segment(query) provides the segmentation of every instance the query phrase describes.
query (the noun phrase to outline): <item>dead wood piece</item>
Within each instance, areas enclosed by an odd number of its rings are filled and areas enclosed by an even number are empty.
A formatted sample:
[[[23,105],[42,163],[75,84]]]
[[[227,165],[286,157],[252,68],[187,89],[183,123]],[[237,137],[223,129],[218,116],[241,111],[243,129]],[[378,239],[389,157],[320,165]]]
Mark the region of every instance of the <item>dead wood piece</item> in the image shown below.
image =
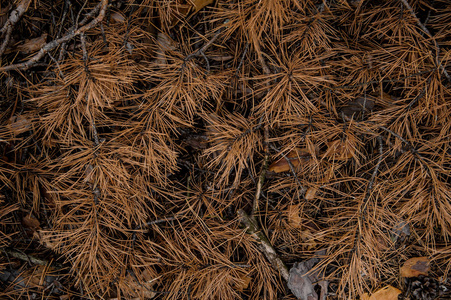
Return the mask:
[[[0,71],[25,70],[36,64],[39,60],[45,56],[45,54],[59,46],[59,45],[67,42],[77,36],[96,26],[98,24],[104,19],[108,2],[108,0],[101,0],[101,7],[98,16],[91,21],[87,24],[77,29],[69,31],[67,34],[60,38],[52,41],[43,46],[39,52],[31,58],[24,62],[3,67],[0,67]]]
[[[289,277],[288,269],[284,263],[280,258],[266,236],[260,228],[255,219],[249,216],[243,209],[238,210],[238,215],[241,221],[247,228],[248,233],[256,239],[260,244],[260,249],[264,254],[274,268],[279,271],[279,272],[284,279],[288,281]]]
[[[21,17],[27,10],[31,1],[32,0],[22,0],[19,4],[16,9],[12,11],[9,18],[6,22],[3,27],[0,31],[2,37],[4,37],[2,44],[0,46],[0,57],[3,55],[10,40],[13,29],[15,25],[19,20]]]

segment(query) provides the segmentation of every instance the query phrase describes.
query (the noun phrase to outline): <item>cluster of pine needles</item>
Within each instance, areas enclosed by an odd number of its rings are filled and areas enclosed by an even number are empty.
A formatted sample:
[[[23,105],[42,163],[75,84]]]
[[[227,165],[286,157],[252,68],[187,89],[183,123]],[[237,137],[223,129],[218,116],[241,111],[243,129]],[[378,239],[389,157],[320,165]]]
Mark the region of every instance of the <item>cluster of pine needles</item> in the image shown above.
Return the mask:
[[[428,256],[432,261],[434,276],[446,279],[451,269],[451,42],[451,4],[445,0],[389,0],[385,1],[347,0],[143,0],[4,0],[0,8],[0,248],[0,295],[12,299],[88,299],[295,299],[279,270],[271,265],[237,213],[240,209],[252,215],[286,267],[310,258],[320,249],[327,253],[316,267],[329,283],[329,299],[354,299],[385,284],[402,287],[403,283],[397,276],[400,263],[413,256]]]

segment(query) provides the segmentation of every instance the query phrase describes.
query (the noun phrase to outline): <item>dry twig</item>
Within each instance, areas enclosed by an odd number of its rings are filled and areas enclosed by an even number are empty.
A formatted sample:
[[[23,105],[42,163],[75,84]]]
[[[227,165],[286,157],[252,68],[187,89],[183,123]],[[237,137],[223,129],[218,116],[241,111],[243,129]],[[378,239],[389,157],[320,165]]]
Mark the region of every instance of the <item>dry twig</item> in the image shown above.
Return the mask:
[[[24,62],[10,65],[2,67],[0,67],[0,72],[15,70],[25,70],[31,67],[44,57],[46,53],[54,49],[60,45],[67,42],[77,36],[93,28],[103,20],[107,8],[108,0],[102,0],[99,13],[97,17],[87,24],[79,28],[74,30],[70,30],[67,34],[62,37],[52,41],[43,46],[39,52],[28,60]],[[92,10],[96,12],[97,7]]]
[[[13,29],[15,25],[19,20],[23,14],[27,11],[29,6],[31,2],[31,0],[22,0],[19,4],[16,9],[12,11],[9,18],[6,22],[1,30],[0,31],[2,39],[3,37],[3,41],[0,47],[0,57],[3,55],[10,40]]]

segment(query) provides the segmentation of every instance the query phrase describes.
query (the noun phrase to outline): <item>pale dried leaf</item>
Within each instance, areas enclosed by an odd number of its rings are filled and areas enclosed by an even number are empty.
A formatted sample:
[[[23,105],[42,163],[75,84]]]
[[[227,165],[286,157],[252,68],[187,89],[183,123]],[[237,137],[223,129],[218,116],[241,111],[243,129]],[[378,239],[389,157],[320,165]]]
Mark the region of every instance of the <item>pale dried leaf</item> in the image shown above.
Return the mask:
[[[9,123],[7,127],[10,131],[17,135],[26,132],[31,128],[31,124],[30,120],[26,117],[21,115],[22,116],[14,116],[10,118]]]
[[[316,187],[311,187],[307,189],[305,196],[304,196],[306,200],[313,200],[315,197],[318,190],[318,188]]]
[[[40,36],[36,38],[30,39],[26,39],[24,43],[18,46],[17,46],[16,50],[19,51],[24,54],[29,54],[37,51],[41,49],[46,43],[48,34],[46,33],[45,33]]]
[[[22,221],[22,225],[27,228],[32,230],[36,230],[40,228],[40,224],[39,220],[38,220],[32,215],[28,215],[24,217],[23,217]]]
[[[328,158],[335,160],[347,160],[353,157],[355,152],[353,148],[347,147],[346,142],[341,140],[336,140],[327,143],[327,147],[328,147],[327,151],[323,154],[323,157]]]
[[[322,259],[320,258],[313,258],[299,263],[295,263],[289,272],[288,287],[291,291],[298,299],[303,300],[318,300],[318,295],[314,289],[319,280],[319,276],[318,272],[310,272],[315,265]],[[325,250],[321,250],[316,253],[317,256],[322,256],[325,254]],[[327,288],[327,282],[322,282],[326,284],[321,286],[322,289]],[[322,291],[321,294],[326,294],[326,291]]]
[[[390,286],[386,286],[386,287],[380,289],[371,295],[371,297],[369,297],[369,300],[398,300],[398,295],[402,292],[398,289],[394,287]]]
[[[401,277],[405,277],[408,278],[413,277],[417,277],[421,275],[423,275],[427,276],[430,269],[430,260],[426,257],[416,257],[408,260],[404,263],[400,270],[400,273]]]

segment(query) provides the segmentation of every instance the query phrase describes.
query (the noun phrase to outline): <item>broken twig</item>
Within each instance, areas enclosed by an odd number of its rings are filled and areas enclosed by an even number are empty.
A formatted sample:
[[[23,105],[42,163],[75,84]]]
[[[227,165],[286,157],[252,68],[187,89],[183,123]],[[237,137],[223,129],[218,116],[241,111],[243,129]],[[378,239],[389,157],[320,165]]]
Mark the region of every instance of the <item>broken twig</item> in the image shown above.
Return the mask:
[[[97,17],[87,24],[75,30],[70,30],[67,34],[60,38],[52,41],[43,46],[39,52],[28,60],[22,63],[14,64],[8,66],[0,67],[0,72],[15,70],[25,70],[31,67],[35,64],[42,58],[46,55],[45,54],[59,46],[60,44],[68,42],[68,41],[94,27],[102,21],[105,15],[108,0],[101,0],[101,6],[100,11]]]
[[[259,247],[261,252],[263,252],[266,257],[274,268],[279,271],[282,277],[288,282],[289,276],[289,272],[287,267],[278,255],[268,239],[264,233],[260,228],[258,224],[255,219],[247,214],[243,209],[238,210],[238,215],[241,221],[247,228],[247,232],[259,242]]]

